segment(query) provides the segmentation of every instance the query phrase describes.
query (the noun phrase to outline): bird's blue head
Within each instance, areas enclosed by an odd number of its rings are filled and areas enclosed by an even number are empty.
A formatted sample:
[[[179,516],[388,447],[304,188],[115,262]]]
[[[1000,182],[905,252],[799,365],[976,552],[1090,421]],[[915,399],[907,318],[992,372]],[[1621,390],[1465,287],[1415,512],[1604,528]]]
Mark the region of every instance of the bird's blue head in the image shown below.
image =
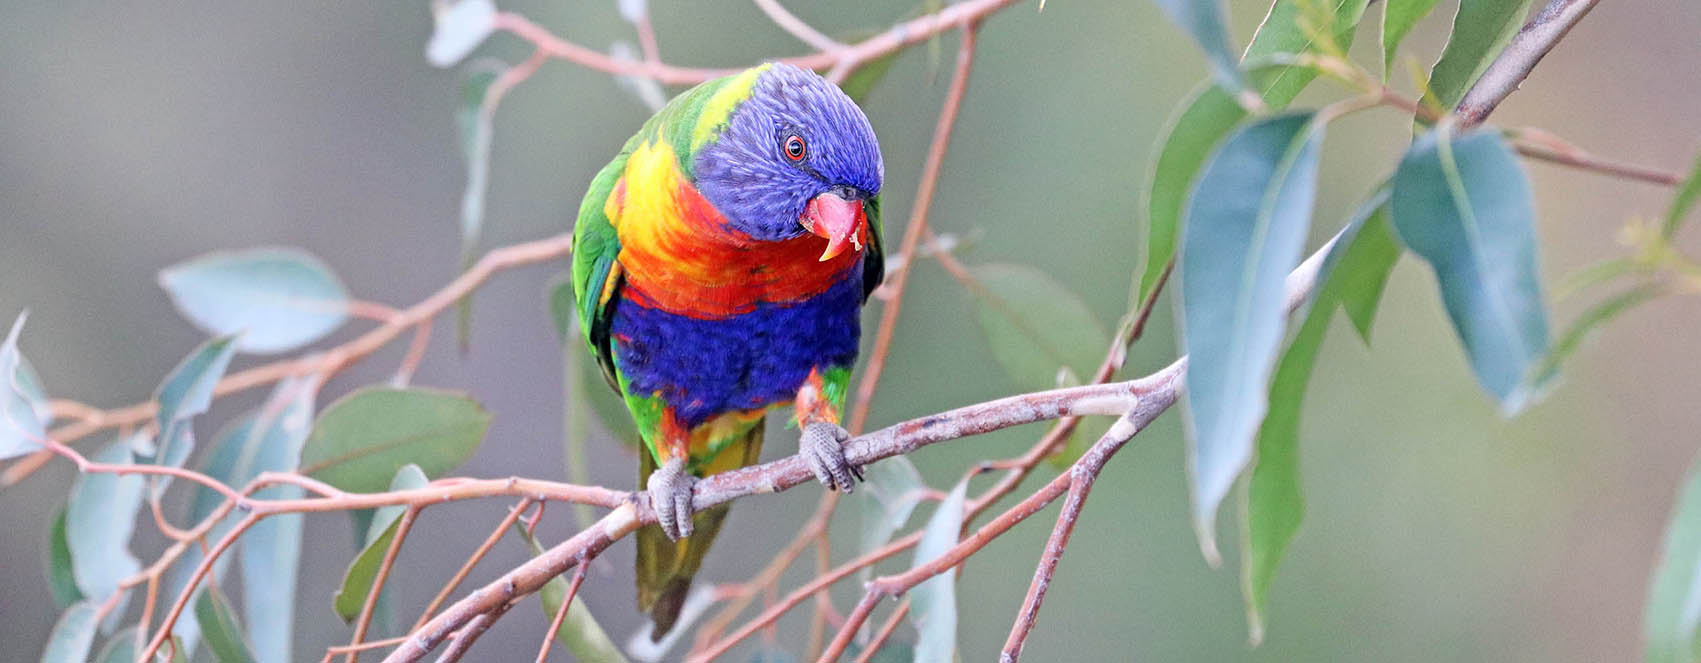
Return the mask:
[[[811,232],[829,239],[828,258],[854,242],[866,221],[863,204],[879,194],[883,177],[883,163],[876,138],[867,117],[844,92],[813,72],[781,62],[767,65],[752,84],[750,95],[732,111],[720,135],[695,153],[693,168],[697,189],[737,230],[762,241],[782,241]]]

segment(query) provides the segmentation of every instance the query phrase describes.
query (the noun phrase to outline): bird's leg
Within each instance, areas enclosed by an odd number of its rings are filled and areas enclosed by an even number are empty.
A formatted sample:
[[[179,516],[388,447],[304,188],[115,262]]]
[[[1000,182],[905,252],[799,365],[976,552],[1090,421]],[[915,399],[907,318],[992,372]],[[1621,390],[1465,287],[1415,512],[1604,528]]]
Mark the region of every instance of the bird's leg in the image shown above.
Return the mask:
[[[819,482],[829,489],[852,493],[855,480],[863,480],[861,468],[848,463],[842,445],[851,439],[851,434],[837,424],[837,414],[831,402],[823,396],[823,385],[820,370],[813,371],[800,390],[796,402],[797,419],[803,431],[799,444],[799,454],[806,462]]]
[[[686,471],[686,457],[676,456],[669,459],[648,478],[646,488],[651,500],[651,505],[665,534],[672,540],[690,536],[693,530],[692,496],[697,477]]]

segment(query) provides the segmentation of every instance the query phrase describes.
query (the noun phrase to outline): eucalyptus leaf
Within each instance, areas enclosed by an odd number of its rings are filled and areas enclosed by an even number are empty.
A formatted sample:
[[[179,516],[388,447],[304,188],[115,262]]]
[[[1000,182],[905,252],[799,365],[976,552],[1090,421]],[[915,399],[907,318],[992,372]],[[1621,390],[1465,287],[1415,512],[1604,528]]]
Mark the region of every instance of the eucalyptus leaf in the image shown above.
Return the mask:
[[[1343,55],[1351,45],[1369,0],[1276,0],[1255,34],[1242,61],[1251,61],[1271,54],[1294,54],[1315,53]],[[1317,76],[1317,70],[1307,67],[1284,67],[1266,69],[1254,73],[1255,86],[1267,104],[1276,109],[1284,108]]]
[[[155,393],[154,400],[158,405],[155,422],[161,433],[160,439],[161,448],[156,455],[160,460],[174,457],[168,446],[181,440],[170,433],[176,424],[207,411],[211,404],[214,388],[225,373],[236,349],[236,336],[223,336],[209,340],[185,357],[166,377]]]
[[[1536,394],[1532,371],[1548,350],[1548,324],[1539,283],[1533,197],[1521,165],[1498,131],[1482,130],[1456,136],[1446,125],[1419,137],[1404,156],[1393,180],[1392,225],[1401,240],[1434,268],[1448,314],[1463,343],[1479,383],[1500,400],[1503,413],[1519,412]]]
[[[358,617],[375,582],[383,560],[396,536],[403,515],[408,507],[396,505],[377,509],[365,538],[366,544],[346,570],[340,587],[335,594],[333,604],[335,612],[346,622],[351,622]],[[417,465],[409,464],[398,470],[389,486],[391,491],[420,489],[428,486],[429,480]]]
[[[66,512],[66,539],[77,587],[90,600],[103,601],[118,589],[120,581],[142,569],[140,563],[129,548],[137,514],[143,502],[145,486],[142,477],[137,475],[122,476],[109,473],[79,474],[73,484]],[[119,439],[96,451],[89,459],[102,464],[125,465],[133,463],[129,440]]]
[[[216,585],[207,588],[196,601],[194,612],[201,629],[202,636],[219,663],[250,663],[257,660],[247,640],[242,626],[229,601]]]
[[[1413,27],[1431,12],[1439,0],[1385,0],[1383,11],[1381,37],[1383,56],[1383,81],[1388,81],[1399,46]]]
[[[1304,322],[1281,357],[1269,387],[1269,409],[1259,429],[1256,457],[1245,494],[1247,502],[1242,525],[1244,594],[1251,642],[1260,643],[1264,632],[1263,609],[1278,566],[1304,518],[1304,504],[1299,471],[1299,425],[1303,401],[1318,352],[1337,304],[1349,310],[1367,301],[1372,315],[1381,288],[1401,251],[1388,226],[1386,205],[1389,193],[1384,187],[1360,208],[1324,260]],[[1369,328],[1367,317],[1360,333]]]
[[[158,280],[180,312],[199,328],[213,335],[239,336],[235,346],[238,351],[269,354],[293,350],[323,338],[346,322],[349,293],[330,268],[314,256],[298,248],[272,247],[232,252],[214,252],[162,270]]]
[[[1248,114],[1232,97],[1214,84],[1204,84],[1192,93],[1180,112],[1169,121],[1162,146],[1155,159],[1147,192],[1148,231],[1144,265],[1136,301],[1144,302],[1148,299],[1175,254],[1179,240],[1183,212],[1191,186],[1212,150]]]
[[[462,60],[482,43],[495,29],[496,6],[492,0],[453,0],[445,5],[434,4],[434,30],[427,44],[426,55],[428,62],[437,67],[450,67]]]
[[[1218,507],[1252,456],[1254,436],[1267,408],[1267,389],[1285,327],[1285,278],[1298,262],[1308,230],[1317,180],[1318,155],[1324,131],[1310,113],[1292,113],[1260,119],[1235,132],[1213,155],[1191,194],[1180,264],[1182,334],[1190,360],[1185,418],[1191,443],[1189,451],[1195,526],[1206,559],[1216,564],[1215,520]]]
[[[414,388],[365,387],[331,404],[319,417],[302,450],[299,471],[345,491],[367,493],[383,491],[401,467],[410,463],[418,464],[427,476],[436,477],[460,465],[479,446],[492,416],[472,399],[458,393]]]
[[[83,601],[75,604],[63,612],[50,633],[41,658],[41,663],[83,663],[88,660],[97,627],[96,619],[97,605],[90,601]]]
[[[0,461],[41,449],[37,441],[46,438],[45,426],[51,417],[38,379],[23,358],[17,346],[18,339],[28,315],[26,311],[17,317],[4,341],[0,343]]]
[[[862,555],[884,546],[895,532],[905,524],[927,488],[914,464],[906,456],[898,455],[870,464],[864,468],[864,489],[851,494],[850,499],[856,503],[859,516],[859,537],[858,554]],[[870,568],[864,568],[862,574],[865,581],[872,572]]]
[[[1698,154],[1689,174],[1679,186],[1665,215],[1662,226],[1662,236],[1669,240],[1681,226],[1689,212],[1701,196],[1701,155]]]
[[[1095,368],[1110,338],[1110,333],[1082,298],[1060,282],[1040,270],[1029,266],[1010,264],[989,264],[973,267],[971,271],[980,288],[975,288],[977,319],[995,358],[1018,387],[1036,389],[1051,387],[1060,366],[1067,366],[1079,373]]]
[[[1456,106],[1522,25],[1531,0],[1460,0],[1448,41],[1441,57],[1432,68],[1425,100],[1447,108]]]
[[[62,507],[56,510],[49,529],[45,554],[45,567],[48,584],[56,606],[60,609],[64,609],[84,598],[75,581],[69,544],[67,539],[66,508]]]
[[[911,607],[908,617],[918,633],[914,660],[918,663],[950,663],[956,658],[957,642],[957,608],[955,592],[955,570],[949,570],[920,583],[909,592]],[[963,519],[967,480],[957,484],[931,515],[916,549],[912,567],[919,567],[942,556],[958,543]]]
[[[1155,0],[1161,9],[1176,23],[1190,34],[1203,51],[1214,79],[1227,90],[1237,92],[1246,87],[1244,75],[1239,69],[1228,31],[1228,12],[1223,0]]]
[[[1646,663],[1692,663],[1701,657],[1697,644],[1701,637],[1701,561],[1701,465],[1692,465],[1679,495],[1665,533],[1664,545],[1651,581],[1643,622]]]
[[[137,641],[138,635],[136,626],[129,626],[111,635],[98,655],[92,660],[98,663],[135,663],[137,656]]]

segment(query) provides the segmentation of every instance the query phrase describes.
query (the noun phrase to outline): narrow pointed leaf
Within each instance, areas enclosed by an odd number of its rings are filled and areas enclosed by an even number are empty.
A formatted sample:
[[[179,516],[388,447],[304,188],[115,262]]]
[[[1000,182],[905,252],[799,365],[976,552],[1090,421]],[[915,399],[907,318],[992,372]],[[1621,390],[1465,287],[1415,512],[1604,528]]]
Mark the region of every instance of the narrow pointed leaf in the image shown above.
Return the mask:
[[[1227,8],[1221,0],[1155,0],[1160,8],[1177,24],[1190,34],[1203,51],[1213,76],[1225,89],[1237,92],[1245,87],[1244,74],[1240,71],[1228,31]]]
[[[926,580],[910,591],[911,609],[908,617],[918,634],[914,660],[918,663],[951,663],[956,656],[957,634],[957,609],[954,585],[956,571],[950,570]],[[957,544],[962,525],[967,482],[962,480],[945,498],[931,516],[916,549],[912,567],[926,564],[942,556]]]
[[[850,499],[856,503],[860,521],[858,554],[865,554],[886,544],[894,533],[905,524],[921,498],[926,487],[919,472],[906,456],[895,456],[867,466],[864,470],[866,490],[854,492]],[[872,574],[871,569],[865,568],[862,574],[865,580]]]
[[[342,584],[334,595],[334,611],[346,622],[351,622],[358,617],[376,579],[378,571],[399,527],[401,517],[408,508],[403,506],[379,507],[371,521],[366,537],[366,544],[346,570]],[[429,480],[418,466],[410,464],[399,469],[389,487],[390,491],[419,489],[429,485]]]
[[[56,512],[50,526],[45,554],[46,578],[56,606],[62,610],[84,598],[75,581],[69,544],[67,540],[66,509],[61,507]]]
[[[1079,375],[1097,366],[1111,335],[1082,298],[1050,275],[1030,266],[1010,264],[989,264],[973,267],[971,271],[980,287],[975,289],[977,319],[995,358],[1018,387],[1040,389],[1053,386],[1059,367],[1069,367]]]
[[[1364,204],[1325,259],[1305,320],[1282,356],[1269,386],[1269,409],[1259,429],[1256,458],[1246,493],[1247,504],[1242,522],[1243,558],[1243,585],[1251,642],[1261,642],[1264,628],[1262,610],[1277,568],[1303,519],[1304,504],[1299,471],[1298,433],[1304,396],[1321,343],[1337,305],[1368,299],[1373,307],[1380,290],[1365,288],[1364,282],[1383,283],[1401,251],[1387,226],[1386,188]]]
[[[418,464],[427,476],[436,477],[462,464],[483,440],[491,415],[472,399],[460,394],[435,390],[366,387],[331,404],[319,417],[301,453],[300,471],[345,491],[366,493],[383,491],[401,467],[410,463]]]
[[[77,586],[84,596],[96,601],[103,601],[117,590],[120,581],[141,569],[140,563],[128,548],[137,513],[143,501],[145,486],[140,475],[80,474],[73,485],[66,512],[66,538]],[[120,465],[133,463],[129,440],[119,439],[98,450],[91,458],[95,462]]]
[[[1480,385],[1500,400],[1503,413],[1516,413],[1533,398],[1532,370],[1549,349],[1548,325],[1538,275],[1533,196],[1521,166],[1498,131],[1486,130],[1455,136],[1445,127],[1420,136],[1408,151],[1395,174],[1392,197],[1392,224],[1401,241],[1433,267],[1448,314],[1465,348]]]
[[[1414,26],[1431,12],[1439,0],[1387,0],[1384,4],[1382,21],[1381,40],[1383,55],[1383,81],[1388,80],[1399,45]]]
[[[1665,215],[1662,226],[1662,235],[1667,239],[1671,238],[1681,226],[1689,212],[1701,196],[1701,155],[1698,155],[1690,173],[1680,185]]]
[[[240,622],[230,602],[216,586],[211,586],[201,594],[195,605],[195,613],[205,641],[219,663],[250,663],[256,659]]]
[[[1273,54],[1332,53],[1344,54],[1351,45],[1358,26],[1369,0],[1276,0],[1255,34],[1242,60],[1251,61]],[[1256,87],[1267,104],[1276,109],[1284,108],[1317,76],[1317,71],[1308,67],[1275,67],[1255,72],[1252,77]]]
[[[1190,197],[1180,266],[1183,336],[1190,359],[1186,393],[1195,527],[1207,560],[1217,562],[1214,531],[1217,508],[1252,456],[1254,435],[1267,407],[1267,386],[1285,328],[1285,278],[1298,262],[1308,229],[1316,185],[1318,154],[1324,132],[1309,112],[1275,116],[1255,122],[1234,133],[1212,157]]]
[[[50,417],[39,381],[22,356],[17,346],[19,336],[27,317],[26,312],[18,315],[4,341],[0,343],[0,460],[32,452],[42,448],[36,441],[46,438],[45,425]]]
[[[1181,112],[1170,121],[1163,145],[1155,160],[1147,195],[1148,230],[1145,260],[1136,301],[1145,301],[1156,287],[1158,280],[1175,254],[1181,232],[1183,212],[1189,190],[1212,150],[1248,113],[1230,96],[1215,85],[1205,85],[1195,91]]]
[[[134,663],[137,657],[137,627],[132,626],[122,629],[110,636],[98,655],[92,660],[98,663]]]
[[[296,248],[272,247],[232,252],[216,252],[163,269],[157,277],[179,311],[196,326],[210,334],[224,336],[238,335],[237,351],[268,354],[293,350],[318,340],[341,326],[347,320],[348,292],[329,267],[313,255]]]
[[[88,660],[96,630],[96,603],[84,601],[73,605],[62,614],[50,633],[41,658],[41,663],[83,663]]]
[[[1493,61],[1522,25],[1531,0],[1460,0],[1449,39],[1441,57],[1431,70],[1427,100],[1451,109],[1461,101],[1469,89]]]
[[[1701,657],[1697,644],[1701,639],[1701,465],[1692,465],[1672,512],[1665,534],[1665,542],[1652,579],[1643,621],[1645,653],[1644,660],[1648,663],[1691,663]]]

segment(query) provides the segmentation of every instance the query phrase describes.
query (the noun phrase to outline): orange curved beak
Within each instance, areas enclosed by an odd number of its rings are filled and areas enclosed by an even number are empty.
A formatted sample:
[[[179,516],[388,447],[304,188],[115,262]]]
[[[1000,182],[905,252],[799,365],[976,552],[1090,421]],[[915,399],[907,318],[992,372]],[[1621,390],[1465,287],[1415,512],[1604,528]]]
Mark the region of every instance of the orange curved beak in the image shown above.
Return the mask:
[[[862,200],[848,200],[831,191],[821,194],[810,200],[800,221],[801,225],[811,233],[829,240],[819,261],[827,261],[841,254],[849,246],[861,252],[860,236],[867,221]]]

